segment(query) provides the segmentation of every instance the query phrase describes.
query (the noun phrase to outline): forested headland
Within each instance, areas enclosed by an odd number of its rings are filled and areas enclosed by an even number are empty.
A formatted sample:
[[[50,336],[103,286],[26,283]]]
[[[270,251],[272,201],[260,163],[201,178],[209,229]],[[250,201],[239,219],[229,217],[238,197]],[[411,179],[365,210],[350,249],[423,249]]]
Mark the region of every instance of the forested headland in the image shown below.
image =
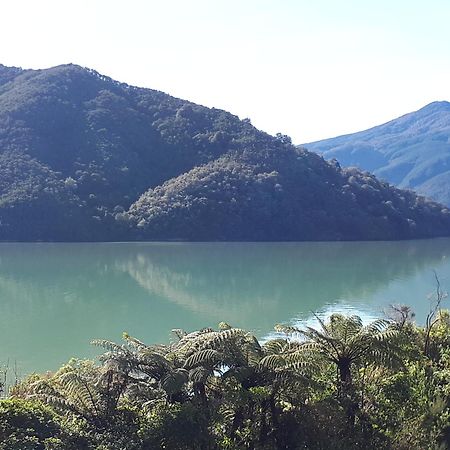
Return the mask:
[[[208,108],[153,90],[134,87],[115,81],[92,70],[73,65],[65,65],[42,70],[29,70],[0,66],[0,241],[225,240],[277,241],[334,240],[388,240],[448,236],[450,232],[450,214],[447,208],[409,191],[400,190],[366,172],[353,168],[343,168],[335,161],[328,162],[318,155],[293,145],[289,137],[281,134],[272,136],[255,128],[247,118],[243,120],[223,110]]]

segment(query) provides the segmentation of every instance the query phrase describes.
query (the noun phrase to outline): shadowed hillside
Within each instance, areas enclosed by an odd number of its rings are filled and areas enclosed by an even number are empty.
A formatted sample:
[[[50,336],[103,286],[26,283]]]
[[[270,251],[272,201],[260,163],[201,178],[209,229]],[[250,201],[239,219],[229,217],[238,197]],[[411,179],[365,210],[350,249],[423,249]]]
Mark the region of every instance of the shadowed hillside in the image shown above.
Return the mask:
[[[154,90],[138,88],[117,82],[92,70],[73,65],[65,65],[43,70],[24,70],[0,66],[0,240],[107,240],[164,239],[200,240],[315,240],[398,239],[450,235],[450,214],[441,206],[380,182],[368,173],[346,170],[306,151],[296,149],[285,135],[273,137],[254,128],[249,122],[224,111],[203,107]]]

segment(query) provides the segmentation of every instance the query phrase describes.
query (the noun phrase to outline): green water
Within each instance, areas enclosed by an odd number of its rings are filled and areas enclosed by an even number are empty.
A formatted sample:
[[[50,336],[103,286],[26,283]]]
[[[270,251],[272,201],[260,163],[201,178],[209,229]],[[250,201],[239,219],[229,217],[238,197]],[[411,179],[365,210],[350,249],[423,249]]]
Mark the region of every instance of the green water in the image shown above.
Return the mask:
[[[437,271],[445,289],[450,271],[450,239],[421,241],[364,243],[192,243],[0,244],[0,362],[16,361],[21,374],[55,368],[73,356],[90,357],[98,352],[88,344],[93,338],[106,338],[120,341],[123,330],[147,342],[168,341],[171,328],[194,329],[227,321],[233,325],[253,330],[261,337],[270,333],[275,323],[311,319],[311,312],[355,311],[367,317],[379,316],[389,303],[407,303],[415,309],[419,321],[423,319],[428,309],[427,294],[435,288],[433,270]]]

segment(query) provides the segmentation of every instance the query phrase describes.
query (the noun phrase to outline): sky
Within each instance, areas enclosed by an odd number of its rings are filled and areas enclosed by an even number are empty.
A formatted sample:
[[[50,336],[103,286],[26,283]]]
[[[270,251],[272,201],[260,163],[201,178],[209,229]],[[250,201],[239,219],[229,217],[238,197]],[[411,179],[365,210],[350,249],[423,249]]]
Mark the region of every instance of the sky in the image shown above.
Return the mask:
[[[290,135],[294,142],[299,144],[366,129],[420,108],[433,101],[450,99],[450,0],[128,0],[3,0],[0,24],[0,64],[37,69],[68,63],[85,66],[128,84],[155,89],[207,106],[228,110],[242,118],[250,118],[254,125],[272,134],[279,132]]]

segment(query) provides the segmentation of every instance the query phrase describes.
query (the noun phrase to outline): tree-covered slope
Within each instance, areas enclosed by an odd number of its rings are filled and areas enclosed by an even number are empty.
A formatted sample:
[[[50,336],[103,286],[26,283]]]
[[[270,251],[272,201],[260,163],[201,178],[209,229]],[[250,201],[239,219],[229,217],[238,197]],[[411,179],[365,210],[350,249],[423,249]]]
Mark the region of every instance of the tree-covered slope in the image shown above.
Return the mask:
[[[140,230],[139,236],[143,238],[160,239],[176,238],[196,240],[200,239],[245,240],[336,240],[399,239],[448,234],[449,214],[438,204],[429,202],[411,192],[399,190],[377,180],[373,175],[353,169],[344,169],[306,151],[293,149],[290,145],[278,144],[269,141],[257,151],[240,154],[229,154],[171,180],[145,193],[130,209],[129,215]]]
[[[0,240],[114,240],[118,239],[273,240],[338,239],[390,239],[450,235],[450,216],[447,209],[380,182],[367,173],[344,170],[307,151],[295,149],[286,136],[272,137],[254,128],[249,122],[224,111],[203,107],[154,90],[131,87],[79,66],[65,65],[43,70],[24,70],[0,66]]]
[[[432,103],[417,111],[368,130],[356,133],[311,143],[305,145],[308,149],[323,154],[327,159],[336,158],[343,166],[355,166],[371,171],[380,178],[395,184],[402,188],[410,188],[443,204],[450,205],[450,103],[445,101]]]
[[[136,88],[116,82],[93,71],[72,65],[67,65],[39,71],[0,67],[0,158],[9,160],[7,165],[0,165],[0,198],[7,199],[11,211],[16,204],[25,205],[30,219],[5,211],[2,201],[0,237],[4,239],[69,239],[114,239],[120,231],[116,226],[115,215],[125,210],[147,189],[217,157],[227,151],[227,141],[231,135],[239,135],[243,127],[238,118],[226,112],[202,107],[153,90]],[[41,195],[57,197],[76,206],[78,217],[73,230],[69,232],[70,222],[49,233],[55,222],[64,221],[65,210],[49,212],[33,199],[24,200],[18,185],[26,183]],[[31,170],[22,168],[25,160]]]

